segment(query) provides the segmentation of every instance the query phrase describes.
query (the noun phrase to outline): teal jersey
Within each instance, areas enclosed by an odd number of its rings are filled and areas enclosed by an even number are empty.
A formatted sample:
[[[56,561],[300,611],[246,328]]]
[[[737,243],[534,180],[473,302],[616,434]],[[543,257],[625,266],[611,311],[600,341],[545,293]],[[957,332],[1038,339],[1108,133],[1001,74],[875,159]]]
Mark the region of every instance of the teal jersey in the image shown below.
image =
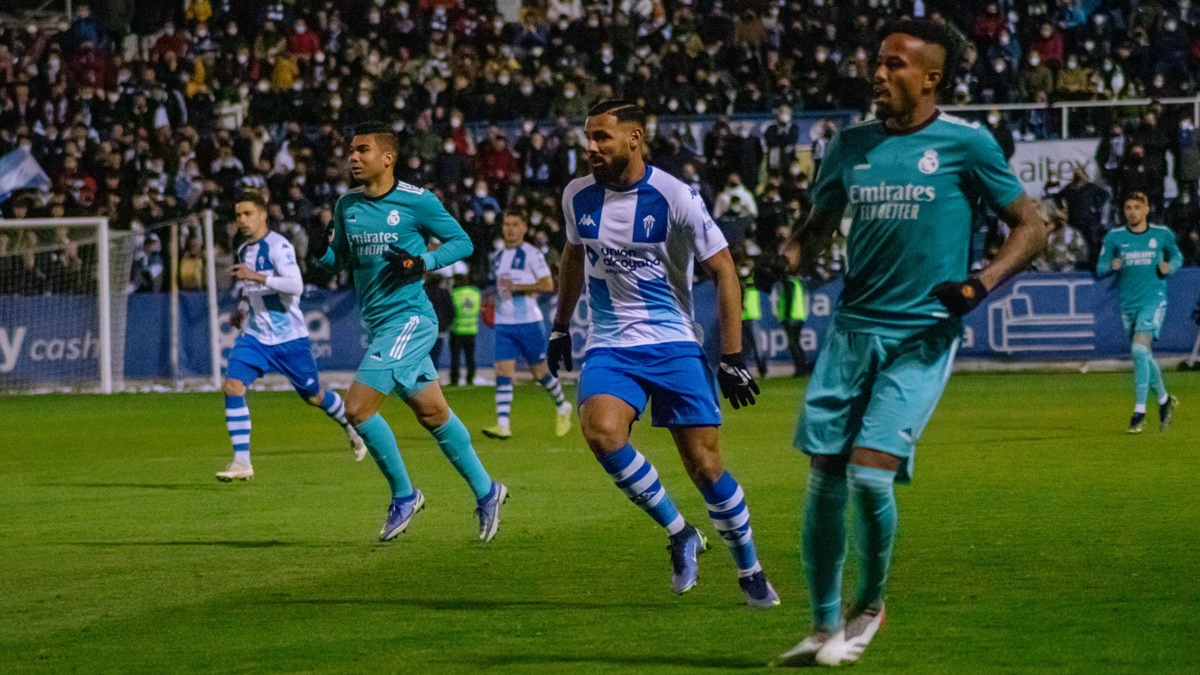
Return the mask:
[[[1122,312],[1155,308],[1166,300],[1166,283],[1159,270],[1160,263],[1168,262],[1170,272],[1176,271],[1182,264],[1182,255],[1173,232],[1165,227],[1151,224],[1146,230],[1140,233],[1131,232],[1127,227],[1114,228],[1105,235],[1097,264],[1097,275],[1103,277],[1115,274]],[[1112,266],[1114,259],[1121,259],[1121,270],[1114,272]]]
[[[943,322],[949,330],[961,330],[961,320],[950,316],[945,307],[930,294],[934,287],[945,281],[961,281],[968,276],[970,239],[975,212],[983,203],[998,211],[1021,197],[1024,189],[1012,172],[996,140],[981,126],[939,112],[927,125],[906,134],[890,134],[879,121],[844,128],[831,142],[812,190],[814,210],[826,214],[844,213],[849,206],[852,221],[847,239],[847,271],[835,321],[839,328],[901,339]]]
[[[349,191],[338,200],[333,215],[334,236],[330,248],[318,263],[330,271],[350,270],[361,307],[364,322],[371,340],[380,336],[399,333],[412,315],[422,315],[437,323],[436,314],[423,288],[423,280],[420,276],[397,283],[386,271],[387,263],[383,254],[393,245],[423,258],[428,270],[440,268],[466,258],[474,249],[469,237],[432,192],[398,181],[394,189],[378,197],[369,197],[360,190]],[[442,242],[435,251],[428,251],[426,241],[434,237]]]

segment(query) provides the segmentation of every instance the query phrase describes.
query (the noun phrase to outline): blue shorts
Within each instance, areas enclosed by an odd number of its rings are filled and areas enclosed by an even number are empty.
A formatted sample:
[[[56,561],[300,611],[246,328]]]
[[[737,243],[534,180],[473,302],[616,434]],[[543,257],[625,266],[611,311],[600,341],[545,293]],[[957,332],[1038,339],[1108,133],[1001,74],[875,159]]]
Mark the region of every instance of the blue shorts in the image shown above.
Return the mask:
[[[313,356],[309,338],[305,337],[274,345],[265,345],[252,336],[243,334],[236,341],[229,355],[225,378],[241,381],[248,386],[268,371],[284,375],[299,394],[307,399],[315,396],[320,390],[318,367]]]
[[[530,367],[547,361],[547,337],[542,322],[531,322],[511,325],[498,324],[494,326],[495,341],[495,362],[521,359]]]
[[[903,339],[889,338],[869,333],[844,331],[831,326],[809,383],[794,442],[796,447],[811,455],[849,455],[856,446],[872,449],[903,458],[896,481],[911,481],[915,445],[933,412],[951,373],[960,338],[937,329]]]
[[[624,348],[596,348],[587,352],[581,369],[578,387],[578,401],[581,406],[591,396],[605,394],[617,397],[636,409],[639,419],[649,399],[652,405],[652,425],[658,427],[693,426],[720,426],[721,414],[716,391],[716,381],[700,346],[691,342],[673,342]]]
[[[1141,333],[1150,333],[1154,339],[1158,339],[1164,322],[1167,308],[1166,301],[1164,300],[1156,306],[1146,307],[1127,311],[1122,309],[1121,314],[1126,332],[1131,336]]]
[[[407,400],[438,379],[438,374],[430,356],[431,350],[438,337],[437,324],[425,315],[411,315],[396,330],[383,333],[372,340],[355,376],[356,381],[384,394],[389,394],[395,391],[402,399]]]

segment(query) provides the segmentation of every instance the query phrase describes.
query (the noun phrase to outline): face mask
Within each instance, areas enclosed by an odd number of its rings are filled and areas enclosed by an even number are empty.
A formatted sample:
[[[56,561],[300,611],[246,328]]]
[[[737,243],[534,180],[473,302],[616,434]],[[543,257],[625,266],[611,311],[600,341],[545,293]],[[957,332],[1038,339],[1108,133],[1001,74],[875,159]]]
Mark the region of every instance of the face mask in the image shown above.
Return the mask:
[[[532,94],[534,89],[533,85],[524,85],[519,89],[523,95],[528,96]]]
[[[817,63],[823,63],[828,59],[828,54],[822,51],[818,51],[815,56]]]
[[[292,90],[298,92],[302,90],[303,85],[304,84],[300,81],[293,82]],[[181,77],[182,80],[187,77],[186,75]]]
[[[1090,52],[1094,51],[1096,45],[1093,40],[1087,40],[1084,45],[1086,51]]]
[[[1174,32],[1178,26],[1175,21],[1171,20],[1166,22],[1164,26],[1168,32]]]
[[[349,186],[343,183],[338,183],[335,187],[335,192],[340,195],[344,194],[349,190]]]
[[[988,117],[988,123],[994,126],[999,124],[1000,120],[1000,116],[997,114],[990,114]]]
[[[564,97],[568,99],[573,99],[576,95],[576,91],[572,89],[568,89],[564,91]]]
[[[697,114],[705,114],[707,107],[706,101],[702,99],[696,102],[695,107]]]
[[[480,199],[486,198],[488,193],[486,189],[481,187],[477,189],[476,188],[475,193],[476,197]]]
[[[398,133],[403,132],[406,126],[406,122],[402,120],[399,120],[393,123],[392,128],[393,132]]]
[[[305,34],[307,29],[306,26],[301,24],[302,25],[297,25],[295,28],[295,32],[298,34]]]
[[[331,98],[330,103],[331,107],[335,109],[340,108],[343,103],[342,99],[338,96],[334,96],[336,97]]]
[[[236,59],[239,64],[244,65],[248,62],[248,55],[244,54],[238,54]]]
[[[394,105],[395,109],[400,110],[404,109],[406,106],[406,99],[402,97],[395,98]]]
[[[649,56],[651,49],[647,46],[642,45],[637,48],[636,53],[639,57],[644,59]]]
[[[380,59],[378,54],[373,53],[368,56],[368,62],[373,65],[378,63]]]
[[[560,20],[557,25],[558,29],[561,31],[566,31],[569,25],[569,22],[565,20]]]
[[[751,134],[751,129],[744,127],[739,131],[739,135],[743,138],[749,138]]]
[[[801,171],[801,167],[798,165],[793,165],[789,167],[789,174],[794,177],[800,175]]]
[[[538,58],[542,56],[544,52],[544,48],[540,45],[536,45],[531,49],[531,53],[533,57]]]
[[[357,100],[360,106],[365,107],[369,105],[370,99],[369,95],[360,95]]]
[[[1114,65],[1110,62],[1106,62],[1102,65],[1102,69],[1106,72],[1109,72],[1113,70]]]
[[[790,125],[792,118],[790,114],[780,114],[777,118],[779,123],[782,125]]]
[[[522,127],[525,133],[527,134],[532,132],[535,126],[534,122],[524,122]],[[521,90],[524,91],[524,88]]]
[[[588,21],[587,25],[591,28],[598,28],[600,24],[598,19],[593,18]]]
[[[1040,31],[1041,36],[1045,39],[1049,39],[1052,34],[1052,29],[1046,28]]]
[[[231,37],[236,37],[238,33],[238,30],[236,26],[232,26],[227,29],[226,34]]]
[[[372,10],[369,14],[368,20],[370,24],[379,24],[381,20],[381,16],[378,11]]]
[[[452,116],[449,121],[451,127],[456,128],[460,127],[462,123],[462,118],[457,116]]]
[[[1073,58],[1067,60],[1067,64],[1068,68],[1073,69],[1078,67],[1078,61]]]
[[[1029,58],[1029,62],[1031,66],[1037,66],[1041,63],[1040,57],[1034,56]]]
[[[657,132],[657,122],[650,122],[646,124],[647,128],[647,134],[652,137],[656,136]],[[567,139],[570,140],[570,138]]]
[[[456,147],[455,143],[449,142],[444,144],[444,151],[448,154],[455,152]]]
[[[502,86],[507,86],[510,84],[511,80],[510,76],[506,75],[502,75],[497,78],[497,83]]]
[[[1011,43],[1011,38],[1007,35],[1001,35],[998,40],[1001,46],[1007,46]]]
[[[48,60],[48,64],[51,69],[57,69],[61,64],[61,60],[58,58],[51,58]]]
[[[677,100],[672,99],[667,102],[667,107],[669,111],[673,112],[677,110],[679,105]]]
[[[107,98],[110,103],[115,104],[119,101],[120,95],[118,92],[113,92],[108,94]],[[243,87],[247,90],[245,92],[241,92],[241,96],[244,97],[248,92],[248,87]]]
[[[173,36],[175,31],[176,30],[172,27],[167,27],[164,31],[165,35],[169,36]]]
[[[485,223],[490,225],[494,224],[496,216],[495,212],[491,211],[485,211],[483,214],[483,219]]]
[[[257,86],[257,91],[261,93],[266,93],[269,89],[269,83],[265,82],[260,82]]]

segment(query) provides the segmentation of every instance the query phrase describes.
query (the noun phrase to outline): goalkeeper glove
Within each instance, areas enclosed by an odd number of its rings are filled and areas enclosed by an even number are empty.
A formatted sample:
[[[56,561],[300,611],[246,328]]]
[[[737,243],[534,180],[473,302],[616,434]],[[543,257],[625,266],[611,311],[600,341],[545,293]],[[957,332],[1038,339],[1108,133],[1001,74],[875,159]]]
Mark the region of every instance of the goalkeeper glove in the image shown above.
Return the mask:
[[[426,264],[423,257],[412,255],[393,243],[382,255],[387,262],[391,271],[398,279],[403,280],[423,275],[426,270]]]
[[[755,404],[754,395],[760,394],[760,390],[746,366],[745,359],[742,352],[731,354],[722,355],[717,375],[718,383],[724,397],[729,400],[734,409]]]
[[[557,377],[560,365],[568,371],[573,371],[572,342],[568,326],[555,324],[548,341],[547,356],[548,366],[551,374]]]
[[[944,282],[936,286],[929,295],[935,297],[953,314],[960,317],[966,315],[981,303],[988,296],[988,291],[981,281],[976,277],[970,277],[962,282]]]

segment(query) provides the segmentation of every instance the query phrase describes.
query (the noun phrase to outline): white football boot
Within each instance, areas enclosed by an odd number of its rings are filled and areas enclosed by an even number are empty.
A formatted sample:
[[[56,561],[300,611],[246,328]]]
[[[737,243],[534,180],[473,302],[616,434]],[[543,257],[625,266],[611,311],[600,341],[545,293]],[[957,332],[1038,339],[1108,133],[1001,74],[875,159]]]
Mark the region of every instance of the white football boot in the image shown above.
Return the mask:
[[[235,460],[230,463],[226,469],[216,474],[217,479],[222,482],[230,482],[234,480],[250,481],[254,475],[254,471],[250,463],[239,462]]]
[[[884,606],[877,610],[867,610],[848,618],[844,628],[826,641],[816,654],[816,662],[821,665],[834,666],[846,665],[856,663],[883,624],[885,616]]]

